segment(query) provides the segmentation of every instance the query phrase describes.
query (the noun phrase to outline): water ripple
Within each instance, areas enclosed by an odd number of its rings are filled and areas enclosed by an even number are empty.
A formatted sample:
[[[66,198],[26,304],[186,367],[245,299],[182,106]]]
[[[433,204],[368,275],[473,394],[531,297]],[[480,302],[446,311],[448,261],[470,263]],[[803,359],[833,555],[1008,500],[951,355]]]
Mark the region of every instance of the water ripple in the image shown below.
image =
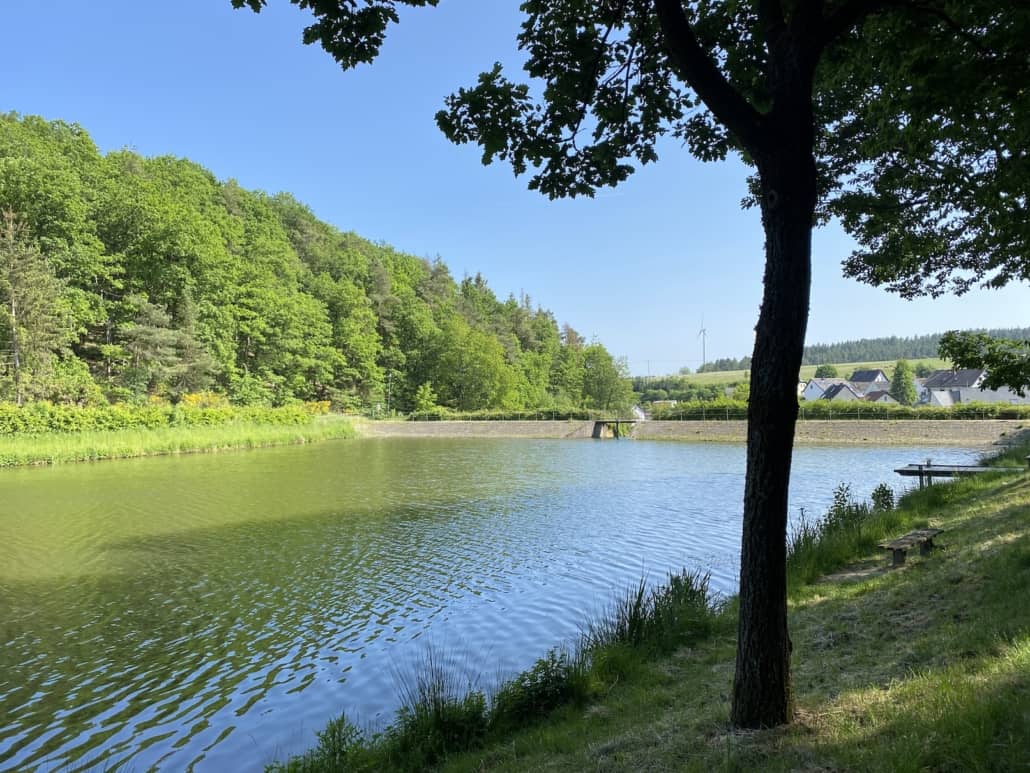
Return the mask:
[[[252,453],[9,472],[0,475],[0,601],[4,634],[0,657],[0,770],[178,769],[259,769],[272,758],[305,749],[326,721],[344,709],[353,720],[374,725],[389,718],[427,651],[456,678],[486,690],[553,647],[573,639],[621,591],[645,576],[653,582],[682,567],[708,569],[715,589],[729,593],[735,584],[744,463],[742,446],[676,444],[466,440],[462,441],[363,441]],[[854,491],[862,497],[894,467],[926,453],[916,449],[805,449],[796,460],[792,512],[825,510],[839,469],[862,471]],[[969,460],[970,453],[954,452],[947,461]]]

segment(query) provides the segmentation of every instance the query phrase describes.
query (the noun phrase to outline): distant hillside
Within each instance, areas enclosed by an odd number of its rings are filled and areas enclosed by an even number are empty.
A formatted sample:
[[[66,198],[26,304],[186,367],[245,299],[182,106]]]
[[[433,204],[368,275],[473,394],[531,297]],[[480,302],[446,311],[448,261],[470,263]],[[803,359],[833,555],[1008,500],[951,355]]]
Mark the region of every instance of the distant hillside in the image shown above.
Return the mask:
[[[943,333],[933,333],[920,336],[908,337],[896,336],[856,340],[830,344],[816,344],[805,347],[802,365],[811,365],[895,361],[899,359],[915,360],[937,358],[940,339]],[[750,369],[751,359],[749,355],[738,359],[722,358],[711,361],[698,369],[697,373],[709,373],[744,370]],[[1008,328],[1004,329],[978,329],[974,332],[985,332],[992,336],[1019,340],[1030,338],[1030,328]]]
[[[830,344],[817,344],[805,347],[802,365],[812,365],[905,359],[911,360],[937,357],[939,344],[942,333],[934,333],[920,336],[908,337],[893,336],[884,338],[862,339]],[[1022,339],[1030,338],[1030,328],[1011,328],[980,331],[995,337]]]
[[[736,390],[739,397],[742,393],[736,388],[749,380],[749,370],[739,369],[664,376],[633,377],[633,388],[643,403],[669,399],[680,401],[707,401],[733,395]],[[897,360],[883,360],[846,363],[829,363],[836,366],[841,377],[847,377],[856,370],[882,369],[890,379]],[[933,357],[910,361],[911,365],[921,372],[949,368],[951,362]],[[805,365],[799,369],[799,381],[807,381],[814,377],[817,365]]]

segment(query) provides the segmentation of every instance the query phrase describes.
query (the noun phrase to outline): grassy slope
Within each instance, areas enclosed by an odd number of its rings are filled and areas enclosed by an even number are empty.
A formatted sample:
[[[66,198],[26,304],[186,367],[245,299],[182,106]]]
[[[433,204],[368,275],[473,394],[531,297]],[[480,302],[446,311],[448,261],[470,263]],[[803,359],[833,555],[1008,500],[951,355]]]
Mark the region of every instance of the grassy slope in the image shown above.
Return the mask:
[[[693,374],[686,377],[690,382],[701,384],[727,383],[745,380],[747,371],[738,370],[736,371],[722,371]],[[843,363],[835,365],[841,377],[847,377],[852,371],[860,369],[882,369],[890,379],[897,360],[884,361],[853,363]],[[942,359],[924,358],[917,360],[910,361],[910,364],[925,363],[935,369],[945,369],[950,367],[950,363]],[[818,366],[808,365],[801,368],[798,380],[806,381],[812,378]]]
[[[1030,753],[1030,475],[991,480],[977,479],[936,487],[907,497],[895,534],[928,523],[947,529],[938,543],[944,548],[925,558],[914,556],[901,570],[887,571],[884,552],[870,548],[857,557],[852,570],[791,591],[791,614],[798,721],[788,728],[749,733],[732,732],[727,725],[734,652],[733,619],[724,620],[721,633],[710,640],[643,667],[637,675],[614,687],[604,700],[585,709],[565,708],[540,725],[514,736],[505,744],[450,760],[445,770],[796,770],[813,771],[1026,770]]]
[[[317,418],[308,425],[280,425],[239,422],[213,426],[197,426],[71,433],[56,433],[34,436],[0,437],[0,467],[62,463],[173,454],[243,449],[308,442],[354,436],[354,431],[349,421],[336,414]]]

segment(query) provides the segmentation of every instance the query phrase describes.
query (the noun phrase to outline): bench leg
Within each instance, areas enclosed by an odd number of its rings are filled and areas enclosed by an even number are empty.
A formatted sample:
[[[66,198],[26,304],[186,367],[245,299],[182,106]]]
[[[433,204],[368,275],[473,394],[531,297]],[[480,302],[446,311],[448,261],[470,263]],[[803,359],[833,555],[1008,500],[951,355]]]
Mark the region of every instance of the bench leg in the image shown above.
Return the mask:
[[[902,549],[892,549],[892,566],[896,567],[904,564],[906,559],[906,550]]]
[[[932,539],[929,539],[920,544],[920,554],[925,556],[931,554],[934,546]]]

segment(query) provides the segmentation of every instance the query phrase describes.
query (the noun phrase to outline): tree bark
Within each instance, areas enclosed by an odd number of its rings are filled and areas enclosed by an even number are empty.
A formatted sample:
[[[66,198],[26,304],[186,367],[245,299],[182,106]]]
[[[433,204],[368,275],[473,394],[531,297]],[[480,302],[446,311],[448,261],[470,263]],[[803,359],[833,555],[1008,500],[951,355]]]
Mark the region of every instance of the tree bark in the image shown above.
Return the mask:
[[[748,417],[747,463],[740,573],[738,642],[731,719],[736,727],[770,727],[789,722],[794,714],[790,679],[790,642],[787,625],[786,567],[786,533],[789,482],[795,426],[798,412],[797,381],[802,358],[809,307],[811,271],[811,237],[816,199],[816,179],[811,122],[806,125],[795,104],[789,124],[778,135],[769,152],[756,158],[761,184],[763,225],[766,237],[766,260],[763,298],[752,361]]]

